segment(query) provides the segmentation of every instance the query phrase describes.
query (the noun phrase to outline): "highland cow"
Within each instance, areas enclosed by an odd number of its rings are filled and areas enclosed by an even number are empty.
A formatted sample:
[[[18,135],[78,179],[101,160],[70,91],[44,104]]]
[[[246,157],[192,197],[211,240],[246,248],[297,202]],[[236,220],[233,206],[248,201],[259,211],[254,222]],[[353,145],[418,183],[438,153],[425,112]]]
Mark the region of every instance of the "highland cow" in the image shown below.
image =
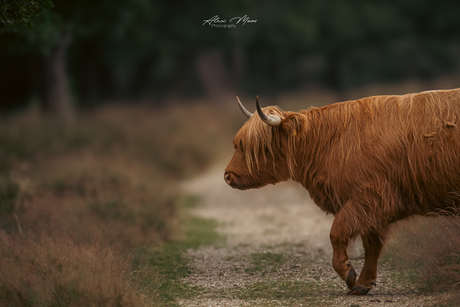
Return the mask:
[[[413,215],[421,215],[453,208],[460,203],[460,133],[458,128],[460,112],[460,89],[425,92],[400,96],[375,96],[297,112],[285,112],[276,107],[267,107],[262,110],[257,99],[256,104],[258,114],[253,116],[238,100],[240,108],[249,119],[233,139],[234,153],[233,157],[225,170],[224,179],[231,187],[243,190],[257,188],[291,179],[299,183],[308,190],[315,203],[324,211],[335,216],[329,237],[333,248],[333,268],[346,283],[352,295],[366,295],[376,281],[378,260],[390,224]],[[350,241],[359,235],[361,236],[365,253],[365,262],[359,278],[349,261],[346,249]]]

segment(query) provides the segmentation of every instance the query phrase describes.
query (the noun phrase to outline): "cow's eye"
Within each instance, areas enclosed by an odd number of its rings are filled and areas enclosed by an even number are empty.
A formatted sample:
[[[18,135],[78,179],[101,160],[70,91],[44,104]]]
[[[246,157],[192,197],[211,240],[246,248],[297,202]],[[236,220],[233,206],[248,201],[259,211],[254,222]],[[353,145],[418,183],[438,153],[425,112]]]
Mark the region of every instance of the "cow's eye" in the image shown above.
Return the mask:
[[[234,150],[240,150],[238,151],[244,152],[243,144],[241,140],[238,144],[234,144]]]

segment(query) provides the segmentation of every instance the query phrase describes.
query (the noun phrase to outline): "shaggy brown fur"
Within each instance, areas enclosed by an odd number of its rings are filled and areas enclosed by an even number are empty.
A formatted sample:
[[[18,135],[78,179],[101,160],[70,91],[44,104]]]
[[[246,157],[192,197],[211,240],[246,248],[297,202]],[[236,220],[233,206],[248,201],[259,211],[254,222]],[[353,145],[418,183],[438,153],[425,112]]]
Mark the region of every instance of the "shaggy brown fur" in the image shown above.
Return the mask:
[[[377,96],[339,103],[321,108],[314,108],[297,112],[284,112],[276,107],[265,108],[264,113],[268,115],[279,115],[282,120],[280,125],[275,127],[268,126],[255,113],[234,137],[235,153],[226,170],[225,179],[232,187],[242,189],[255,188],[291,179],[300,183],[306,188],[317,205],[326,212],[336,217],[331,230],[331,240],[334,250],[333,266],[351,289],[350,294],[366,294],[375,280],[377,263],[389,224],[415,214],[425,214],[458,206],[460,202],[460,132],[458,128],[460,112],[460,89],[440,91],[434,91],[398,96]],[[354,269],[347,263],[346,245],[358,235],[362,236],[366,257],[362,273],[357,283]]]

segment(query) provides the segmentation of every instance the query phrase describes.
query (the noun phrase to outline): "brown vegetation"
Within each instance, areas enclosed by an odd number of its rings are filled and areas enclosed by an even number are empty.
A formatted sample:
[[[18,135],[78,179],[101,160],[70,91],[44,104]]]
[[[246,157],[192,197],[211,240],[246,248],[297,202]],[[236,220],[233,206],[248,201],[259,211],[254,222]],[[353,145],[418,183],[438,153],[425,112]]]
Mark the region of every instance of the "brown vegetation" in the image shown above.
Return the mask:
[[[33,114],[26,114],[2,118],[0,126],[0,278],[0,306],[29,305],[51,305],[108,306],[155,305],[155,273],[143,259],[134,259],[136,250],[145,246],[153,246],[177,237],[176,203],[180,196],[177,181],[205,167],[219,146],[219,132],[216,128],[222,120],[214,111],[199,107],[178,107],[156,110],[145,107],[134,109],[115,107],[99,110],[95,114],[78,116],[73,124],[67,126]],[[146,282],[138,278],[149,274],[149,296],[141,295]],[[131,274],[134,269],[142,274]],[[193,116],[198,121],[190,121]]]
[[[386,250],[384,259],[389,260],[397,268],[409,276],[423,291],[434,292],[449,292],[451,295],[446,303],[458,302],[460,297],[460,212],[457,207],[453,213],[449,213],[444,215],[440,214],[427,218],[427,217],[412,218],[407,221],[403,221],[393,228],[391,239]]]

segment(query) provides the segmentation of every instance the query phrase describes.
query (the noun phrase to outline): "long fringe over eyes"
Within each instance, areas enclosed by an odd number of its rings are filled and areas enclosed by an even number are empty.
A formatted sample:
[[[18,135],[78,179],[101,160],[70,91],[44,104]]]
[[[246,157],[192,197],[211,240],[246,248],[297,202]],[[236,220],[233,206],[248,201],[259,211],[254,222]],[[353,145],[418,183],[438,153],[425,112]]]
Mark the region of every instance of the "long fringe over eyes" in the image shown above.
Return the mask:
[[[275,146],[280,147],[279,128],[270,126],[263,122],[257,114],[256,112],[241,129],[239,133],[235,136],[234,143],[240,151],[244,152],[245,160],[249,171],[251,175],[254,168],[260,169],[260,163],[259,156],[262,154],[264,164],[267,164],[269,158],[272,160],[274,170],[275,172],[275,157],[274,152]],[[269,116],[272,115],[276,115],[283,119],[284,119],[283,112],[276,107],[268,107],[263,109],[264,113]],[[267,153],[268,151],[269,157],[267,157]]]

